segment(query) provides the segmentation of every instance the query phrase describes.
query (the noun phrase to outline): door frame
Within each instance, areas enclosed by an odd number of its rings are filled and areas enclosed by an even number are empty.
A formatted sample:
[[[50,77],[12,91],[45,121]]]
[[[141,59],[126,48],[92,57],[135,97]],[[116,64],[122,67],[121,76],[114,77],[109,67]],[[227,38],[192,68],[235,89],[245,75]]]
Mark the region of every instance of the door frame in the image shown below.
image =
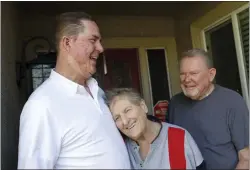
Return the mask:
[[[175,39],[172,37],[159,37],[155,38],[151,37],[121,37],[117,38],[103,38],[103,46],[106,48],[138,48],[139,70],[139,74],[141,86],[142,94],[145,101],[147,105],[149,110],[149,114],[153,114],[153,107],[152,96],[151,83],[149,73],[149,69],[147,55],[146,49],[165,49],[165,52],[167,72],[169,84],[169,90],[171,95],[173,95],[180,92],[179,75],[178,63],[176,45]]]

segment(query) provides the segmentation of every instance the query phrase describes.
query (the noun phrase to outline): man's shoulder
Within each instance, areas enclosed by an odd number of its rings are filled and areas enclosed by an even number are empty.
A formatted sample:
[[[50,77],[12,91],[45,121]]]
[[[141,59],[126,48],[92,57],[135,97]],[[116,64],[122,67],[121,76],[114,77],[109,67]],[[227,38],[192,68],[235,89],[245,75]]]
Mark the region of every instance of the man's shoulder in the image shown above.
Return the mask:
[[[243,97],[237,92],[231,89],[221,86],[216,84],[215,86],[217,94],[222,96],[224,99],[224,97],[228,99],[235,100],[243,99]]]
[[[98,95],[102,97],[105,97],[105,93],[102,88],[98,86]]]
[[[48,80],[45,81],[34,91],[33,92],[30,96],[28,100],[28,101],[31,100],[45,100],[53,96],[56,91],[57,88]]]
[[[181,92],[179,93],[178,93],[171,98],[171,103],[176,103],[177,101],[177,103],[181,101],[186,99],[184,94],[185,93]]]
[[[106,95],[102,88],[99,87],[98,92],[98,96],[99,100],[102,100],[105,104],[107,102],[106,97]]]
[[[25,104],[22,112],[24,112],[29,111],[34,109],[36,110],[40,109],[41,110],[46,109],[50,108],[48,107],[54,102],[52,101],[57,101],[55,95],[56,97],[56,88],[47,80],[37,88],[29,97]]]

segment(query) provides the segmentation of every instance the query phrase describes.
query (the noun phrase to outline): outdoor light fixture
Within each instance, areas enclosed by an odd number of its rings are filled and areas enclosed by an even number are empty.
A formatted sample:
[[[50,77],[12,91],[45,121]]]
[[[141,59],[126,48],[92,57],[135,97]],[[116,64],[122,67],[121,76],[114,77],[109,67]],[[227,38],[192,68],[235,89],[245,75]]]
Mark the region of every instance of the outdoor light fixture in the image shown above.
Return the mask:
[[[21,88],[22,80],[25,78],[26,74],[27,66],[28,68],[27,62],[27,58],[35,58],[33,57],[37,56],[38,50],[41,50],[41,48],[44,52],[44,54],[49,54],[51,50],[51,44],[49,40],[45,37],[41,36],[34,36],[36,37],[31,37],[23,41],[22,48],[22,50],[21,61],[17,61],[16,64],[16,82],[18,87]]]

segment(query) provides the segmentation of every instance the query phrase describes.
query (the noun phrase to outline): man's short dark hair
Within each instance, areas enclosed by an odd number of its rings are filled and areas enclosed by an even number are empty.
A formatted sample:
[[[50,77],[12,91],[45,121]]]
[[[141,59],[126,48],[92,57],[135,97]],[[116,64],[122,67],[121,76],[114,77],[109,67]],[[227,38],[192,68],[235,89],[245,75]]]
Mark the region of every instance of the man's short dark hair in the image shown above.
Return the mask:
[[[62,37],[65,36],[76,36],[80,33],[84,31],[84,26],[82,22],[84,20],[94,21],[91,16],[84,12],[67,12],[59,15],[56,19],[57,19],[56,24],[56,46],[58,51],[59,49],[59,42],[60,42]]]
[[[195,49],[191,49],[182,53],[180,60],[181,61],[183,59],[188,57],[189,58],[198,56],[202,57],[205,61],[208,68],[213,68],[213,63],[207,52],[203,49],[197,48],[193,48]]]

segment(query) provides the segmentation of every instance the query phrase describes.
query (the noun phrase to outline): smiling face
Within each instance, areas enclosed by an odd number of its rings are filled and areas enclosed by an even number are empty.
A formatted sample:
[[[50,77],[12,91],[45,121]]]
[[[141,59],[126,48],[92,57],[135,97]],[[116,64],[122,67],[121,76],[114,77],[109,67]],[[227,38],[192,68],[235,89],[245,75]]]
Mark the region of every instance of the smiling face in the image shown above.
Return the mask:
[[[134,104],[126,97],[115,97],[112,101],[110,105],[110,109],[112,113],[115,122],[120,131],[130,138],[134,140],[135,140],[141,137],[146,128],[147,117],[146,114],[148,110],[146,105],[144,101],[141,101],[138,105]]]
[[[195,56],[193,57],[186,57],[181,60],[180,65],[180,73],[181,87],[184,94],[188,97],[194,100],[198,100],[202,98],[206,93],[212,82],[215,76],[216,70],[213,68],[209,69],[203,57],[199,56]]]
[[[103,52],[103,48],[101,42],[101,36],[97,24],[93,21],[92,21],[85,20],[81,21],[84,26],[84,28],[83,32],[76,36],[64,40],[64,45],[67,50],[68,54],[68,58],[67,59],[69,64],[74,70],[77,74],[86,79],[87,79],[93,75],[96,71],[96,64],[99,54]]]

